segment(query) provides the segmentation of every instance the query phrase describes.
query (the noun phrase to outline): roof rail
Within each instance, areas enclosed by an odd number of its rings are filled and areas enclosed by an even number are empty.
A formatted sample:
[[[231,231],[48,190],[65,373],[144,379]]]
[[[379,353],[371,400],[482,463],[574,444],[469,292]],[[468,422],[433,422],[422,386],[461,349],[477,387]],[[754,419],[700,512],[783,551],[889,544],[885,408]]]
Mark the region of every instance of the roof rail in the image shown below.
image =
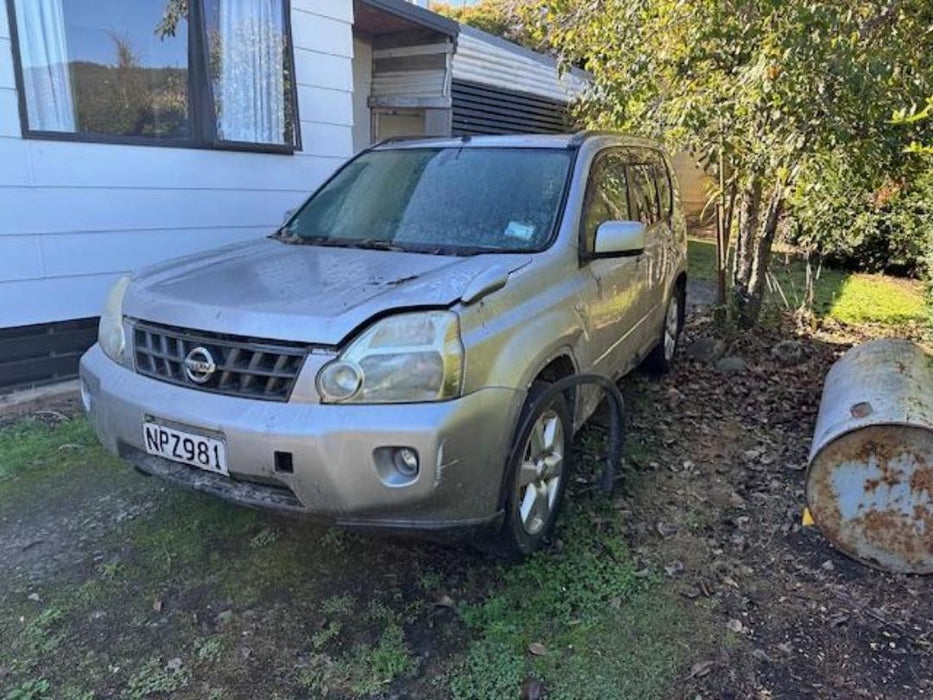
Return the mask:
[[[434,136],[422,135],[399,135],[385,138],[370,145],[367,150],[377,148],[381,146],[393,143],[421,140],[449,140],[460,139],[463,143],[467,143],[473,138],[469,135],[455,136],[442,136],[438,135]]]

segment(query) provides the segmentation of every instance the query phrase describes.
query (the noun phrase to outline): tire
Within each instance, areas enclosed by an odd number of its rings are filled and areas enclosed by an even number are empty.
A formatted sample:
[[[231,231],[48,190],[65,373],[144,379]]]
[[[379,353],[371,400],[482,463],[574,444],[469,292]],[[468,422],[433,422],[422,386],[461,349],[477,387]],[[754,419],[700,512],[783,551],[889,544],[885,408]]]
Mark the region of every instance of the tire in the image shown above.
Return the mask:
[[[685,305],[685,295],[683,287],[678,284],[669,298],[658,342],[646,358],[644,364],[645,369],[652,373],[661,374],[670,370],[673,364],[684,321]]]
[[[568,461],[572,439],[572,419],[567,400],[563,394],[556,395],[544,405],[533,406],[537,399],[551,386],[548,382],[536,381],[530,389],[516,429],[517,434],[528,421],[528,428],[514,437],[504,487],[508,490],[505,506],[504,522],[500,531],[491,541],[484,543],[484,549],[511,559],[519,559],[541,549],[546,545],[555,525],[563,499],[568,476]]]

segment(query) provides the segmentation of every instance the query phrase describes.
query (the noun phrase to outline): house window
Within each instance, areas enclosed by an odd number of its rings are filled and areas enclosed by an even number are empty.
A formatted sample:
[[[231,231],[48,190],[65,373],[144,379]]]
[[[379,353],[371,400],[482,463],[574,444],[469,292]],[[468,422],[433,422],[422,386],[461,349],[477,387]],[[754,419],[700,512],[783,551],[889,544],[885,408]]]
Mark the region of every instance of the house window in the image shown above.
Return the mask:
[[[24,135],[30,137],[156,145],[254,149],[291,152],[299,147],[294,77],[287,0],[40,0],[11,0]]]

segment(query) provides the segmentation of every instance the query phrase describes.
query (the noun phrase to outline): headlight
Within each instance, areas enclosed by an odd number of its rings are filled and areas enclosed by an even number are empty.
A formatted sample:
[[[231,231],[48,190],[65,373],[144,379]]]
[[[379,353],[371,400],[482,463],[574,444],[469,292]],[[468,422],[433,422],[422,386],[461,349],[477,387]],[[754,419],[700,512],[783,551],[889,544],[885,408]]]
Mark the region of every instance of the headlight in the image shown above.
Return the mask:
[[[102,349],[110,358],[119,363],[123,364],[126,343],[123,327],[123,315],[122,311],[124,295],[129,284],[129,277],[124,276],[114,285],[107,298],[105,306],[100,316],[98,341]]]
[[[338,359],[322,368],[317,377],[318,389],[324,402],[391,403],[438,401],[458,396],[461,388],[463,353],[457,314],[447,311],[433,311],[400,315],[377,322],[350,345]]]

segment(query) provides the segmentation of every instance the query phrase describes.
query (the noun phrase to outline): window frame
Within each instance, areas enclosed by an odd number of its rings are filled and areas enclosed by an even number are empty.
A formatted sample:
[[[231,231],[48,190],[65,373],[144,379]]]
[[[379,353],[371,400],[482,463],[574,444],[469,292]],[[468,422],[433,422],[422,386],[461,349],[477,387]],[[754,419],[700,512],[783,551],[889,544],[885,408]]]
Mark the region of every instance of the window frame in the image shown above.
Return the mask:
[[[160,138],[148,136],[36,130],[30,128],[18,34],[19,30],[14,0],[4,0],[6,5],[13,58],[13,65],[22,138],[32,140],[72,142],[188,149],[199,150],[248,152],[285,155],[292,155],[303,150],[295,64],[295,48],[293,40],[291,0],[281,0],[284,14],[284,34],[287,46],[284,68],[292,77],[288,98],[292,100],[292,125],[294,140],[292,144],[268,144],[222,140],[218,138],[213,92],[209,71],[209,52],[206,29],[204,0],[189,0],[188,33],[188,101],[190,132],[189,138]]]

